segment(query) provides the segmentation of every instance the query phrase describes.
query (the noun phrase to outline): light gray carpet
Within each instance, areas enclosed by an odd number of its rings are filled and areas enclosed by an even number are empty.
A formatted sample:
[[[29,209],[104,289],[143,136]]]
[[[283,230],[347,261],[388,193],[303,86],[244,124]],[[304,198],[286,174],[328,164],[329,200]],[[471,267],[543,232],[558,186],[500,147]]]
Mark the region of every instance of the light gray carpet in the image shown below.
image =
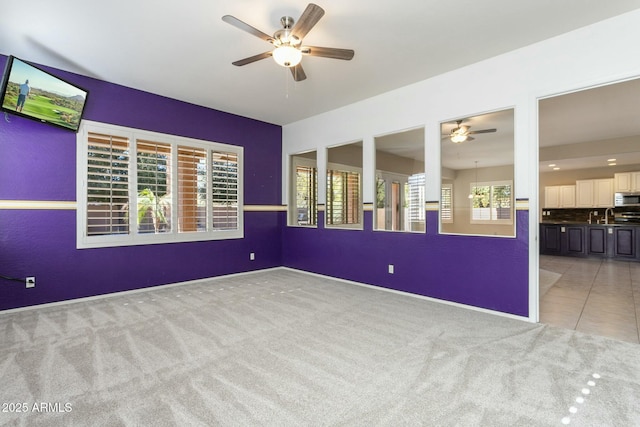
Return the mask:
[[[561,426],[565,422],[581,426],[640,426],[640,346],[542,325],[538,325],[280,269],[189,285],[0,315],[0,401],[9,412],[0,412],[1,425],[184,426],[212,425],[231,426],[364,426],[380,425],[477,426]],[[26,403],[26,413],[11,412],[9,403]],[[33,405],[44,401],[49,411],[35,411]]]

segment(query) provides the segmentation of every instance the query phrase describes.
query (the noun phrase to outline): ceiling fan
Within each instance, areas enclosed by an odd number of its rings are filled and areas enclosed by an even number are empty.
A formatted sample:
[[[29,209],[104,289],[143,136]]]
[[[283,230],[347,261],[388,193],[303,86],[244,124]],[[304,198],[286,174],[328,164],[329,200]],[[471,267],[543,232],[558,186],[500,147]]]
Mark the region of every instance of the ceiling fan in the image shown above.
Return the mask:
[[[306,75],[300,63],[303,55],[314,56],[346,60],[351,60],[354,55],[354,50],[323,47],[307,46],[302,46],[302,40],[323,16],[325,12],[322,8],[310,2],[296,23],[291,16],[285,16],[281,18],[282,29],[278,30],[271,36],[230,15],[222,16],[223,21],[264,40],[270,43],[275,47],[273,50],[252,56],[231,63],[237,66],[246,65],[271,56],[281,66],[290,68],[295,81],[301,81],[306,79]]]
[[[451,130],[449,135],[443,136],[443,139],[450,138],[452,142],[457,143],[468,141],[472,141],[476,138],[474,138],[469,135],[475,134],[490,133],[498,131],[495,128],[491,129],[486,129],[471,131],[469,130],[471,126],[466,125],[462,125],[463,120],[456,120],[456,127]]]

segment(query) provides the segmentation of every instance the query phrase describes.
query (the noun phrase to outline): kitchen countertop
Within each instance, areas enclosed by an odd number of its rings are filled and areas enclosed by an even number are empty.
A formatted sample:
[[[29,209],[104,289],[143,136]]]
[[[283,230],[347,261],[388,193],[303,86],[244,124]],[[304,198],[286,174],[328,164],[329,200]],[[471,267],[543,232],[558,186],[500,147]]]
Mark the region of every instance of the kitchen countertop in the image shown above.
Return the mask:
[[[611,223],[607,224],[601,223],[599,224],[594,222],[590,224],[585,221],[541,221],[540,224],[547,225],[573,225],[596,226],[619,226],[640,226],[640,223]]]

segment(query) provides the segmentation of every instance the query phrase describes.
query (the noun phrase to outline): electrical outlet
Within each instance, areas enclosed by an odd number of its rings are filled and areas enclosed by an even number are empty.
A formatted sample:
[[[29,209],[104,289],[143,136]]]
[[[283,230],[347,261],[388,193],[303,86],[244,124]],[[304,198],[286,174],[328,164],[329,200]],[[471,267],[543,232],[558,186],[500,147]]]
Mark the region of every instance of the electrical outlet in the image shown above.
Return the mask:
[[[394,265],[390,264],[388,266],[388,273],[390,274],[394,274]]]
[[[250,259],[251,261],[255,260],[255,253],[251,252],[253,253],[250,253]]]
[[[31,276],[30,277],[26,277],[25,282],[26,288],[31,288],[35,287],[35,277]]]

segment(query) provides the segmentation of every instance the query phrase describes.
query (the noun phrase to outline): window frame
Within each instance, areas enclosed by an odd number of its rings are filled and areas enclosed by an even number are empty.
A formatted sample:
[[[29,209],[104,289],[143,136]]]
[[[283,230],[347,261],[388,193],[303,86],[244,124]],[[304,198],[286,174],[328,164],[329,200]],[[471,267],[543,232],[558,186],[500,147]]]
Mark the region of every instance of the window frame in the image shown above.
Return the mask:
[[[470,224],[499,224],[510,225],[514,223],[514,203],[513,180],[500,180],[496,181],[474,182],[470,183],[470,194],[474,194],[474,187],[490,187],[489,199],[491,204],[493,200],[493,195],[494,187],[503,186],[510,186],[510,194],[509,219],[500,219],[496,218],[482,219],[474,219],[473,214],[473,198],[469,199],[470,217]],[[489,207],[491,216],[493,216],[493,206]]]
[[[244,238],[243,177],[244,147],[160,133],[115,125],[83,120],[76,137],[77,142],[76,193],[77,204],[76,215],[77,237],[76,245],[78,249],[127,246],[235,239]],[[170,232],[139,232],[137,224],[137,209],[128,209],[129,232],[121,234],[87,235],[88,209],[87,183],[89,162],[88,149],[88,133],[93,133],[128,138],[129,142],[128,188],[129,206],[137,206],[138,196],[137,140],[167,144],[171,146],[171,178],[170,189],[172,200],[172,228]],[[187,147],[200,148],[206,150],[206,202],[206,231],[180,231],[178,227],[178,151],[179,147]],[[231,153],[237,155],[237,229],[215,229],[213,223],[213,185],[212,152]]]

